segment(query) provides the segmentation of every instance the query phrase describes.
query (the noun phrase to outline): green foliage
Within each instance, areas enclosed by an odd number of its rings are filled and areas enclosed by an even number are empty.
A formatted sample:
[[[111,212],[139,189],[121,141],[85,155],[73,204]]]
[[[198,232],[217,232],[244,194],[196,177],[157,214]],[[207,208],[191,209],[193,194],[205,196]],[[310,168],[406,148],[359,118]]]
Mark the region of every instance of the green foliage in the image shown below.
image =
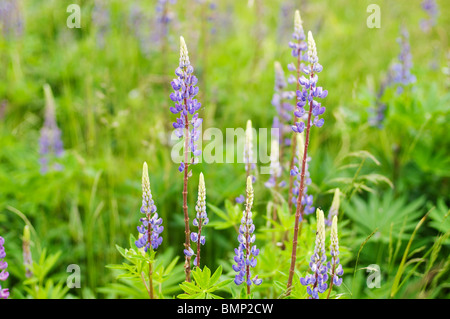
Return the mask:
[[[345,215],[355,222],[355,230],[361,239],[376,228],[378,229],[372,240],[387,243],[392,239],[398,239],[403,240],[408,238],[408,234],[415,226],[418,219],[422,214],[421,209],[425,202],[424,198],[418,198],[412,201],[408,202],[405,197],[399,198],[394,198],[393,192],[383,192],[383,197],[376,194],[370,194],[366,202],[360,197],[354,197],[350,204],[345,209]],[[400,230],[398,233],[391,230],[396,229]]]
[[[158,254],[157,259],[155,259],[157,252],[153,250],[148,254],[139,249],[135,248],[134,242],[136,241],[134,236],[130,234],[130,249],[125,249],[117,245],[116,247],[118,251],[126,261],[121,264],[116,264],[108,265],[105,267],[118,271],[117,280],[120,282],[109,284],[105,287],[100,288],[100,291],[115,297],[130,298],[148,298],[149,265],[152,265],[152,279],[155,286],[154,292],[156,293],[157,298],[165,298],[178,291],[176,286],[178,282],[183,277],[183,273],[175,269],[179,258],[178,256],[171,258],[172,253],[168,251],[163,254]]]
[[[224,299],[215,293],[217,290],[221,290],[226,288],[233,280],[231,279],[227,279],[219,282],[222,274],[222,266],[219,266],[211,276],[211,270],[206,266],[204,266],[203,270],[197,267],[192,271],[194,282],[188,282],[186,281],[180,284],[180,286],[184,293],[177,296],[178,298],[183,299]]]
[[[392,291],[395,298],[449,298],[449,247],[450,137],[448,130],[450,101],[447,50],[450,1],[437,1],[441,14],[430,33],[421,32],[417,22],[426,16],[420,6],[407,2],[379,0],[383,16],[381,29],[364,28],[367,1],[356,1],[351,7],[345,0],[302,1],[255,1],[251,8],[247,1],[219,0],[213,16],[204,24],[205,7],[198,1],[179,1],[170,9],[174,19],[162,44],[150,42],[151,23],[144,22],[146,51],[133,28],[137,21],[128,21],[134,1],[112,0],[103,2],[109,13],[109,24],[103,33],[92,17],[95,0],[80,1],[82,12],[82,29],[68,29],[66,25],[66,1],[27,0],[22,7],[24,32],[18,37],[0,36],[0,233],[6,240],[10,276],[7,282],[14,298],[147,298],[148,264],[152,264],[156,297],[165,298],[201,293],[228,298],[247,298],[245,288],[231,284],[207,293],[203,292],[233,278],[232,260],[243,207],[234,203],[234,198],[244,191],[245,173],[240,154],[233,154],[238,163],[199,163],[191,168],[194,177],[203,172],[208,183],[207,207],[210,223],[204,230],[208,240],[202,251],[202,259],[210,269],[224,268],[219,280],[210,287],[200,287],[194,277],[190,294],[179,285],[184,279],[182,245],[185,236],[181,197],[182,180],[171,155],[170,81],[179,59],[178,38],[185,36],[199,85],[203,129],[243,128],[249,118],[256,129],[271,127],[276,111],[271,104],[274,79],[273,64],[276,59],[284,66],[293,61],[288,43],[291,39],[294,8],[300,9],[305,30],[313,30],[323,70],[318,81],[329,93],[325,101],[325,126],[312,130],[308,153],[312,183],[307,189],[314,197],[314,206],[329,210],[333,190],[338,186],[343,194],[339,218],[340,255],[344,270],[344,284],[331,294],[332,298],[389,298]],[[263,187],[267,176],[258,172],[254,202],[257,245],[261,249],[256,270],[263,283],[252,289],[251,298],[284,298],[292,246],[293,212],[287,208],[287,189],[280,187],[276,192]],[[143,161],[148,161],[154,199],[164,223],[164,241],[156,255],[141,254],[129,233],[138,225],[141,190],[140,169]],[[391,63],[400,52],[397,41],[401,19],[407,11],[408,21],[404,21],[410,33],[413,73],[418,80],[398,95],[396,86],[388,87],[380,99],[387,106],[382,128],[368,125],[369,109],[376,106],[378,91]],[[39,163],[39,133],[44,121],[44,94],[42,86],[49,83],[55,98],[57,122],[62,131],[65,153],[61,160],[65,170],[41,175]],[[306,216],[299,242],[292,298],[306,298],[305,289],[298,281],[308,270],[309,258],[314,248],[315,228],[314,216]],[[25,224],[29,225],[33,235],[33,278],[25,278],[20,235]],[[80,264],[83,288],[68,291],[64,284],[67,277],[66,264]],[[367,288],[367,269],[372,263],[381,266],[381,288]],[[155,21],[155,1],[138,1],[142,15]],[[188,193],[190,221],[194,215],[197,185],[190,182]],[[194,270],[197,276],[206,276],[208,270]],[[416,232],[416,227],[428,210],[428,216]],[[225,149],[216,151],[225,158],[228,154]],[[274,207],[277,211],[277,221],[271,218]],[[288,160],[290,151],[287,147],[283,158]],[[264,139],[258,134],[254,142]],[[257,162],[257,168],[268,165]],[[99,40],[103,35],[105,46]]]
[[[64,299],[67,295],[69,291],[69,288],[66,284],[65,277],[57,280],[49,273],[60,263],[61,251],[54,254],[47,255],[47,251],[45,248],[40,255],[38,261],[34,261],[29,267],[32,276],[26,279],[23,273],[23,286],[24,294],[18,289],[14,289],[14,295],[19,298],[36,299]]]

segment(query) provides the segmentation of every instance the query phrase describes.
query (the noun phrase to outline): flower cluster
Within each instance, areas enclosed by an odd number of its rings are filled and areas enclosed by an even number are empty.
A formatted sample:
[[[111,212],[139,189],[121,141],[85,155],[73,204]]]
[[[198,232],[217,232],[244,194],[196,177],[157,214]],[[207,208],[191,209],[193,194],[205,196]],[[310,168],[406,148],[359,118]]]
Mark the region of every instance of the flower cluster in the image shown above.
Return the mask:
[[[437,19],[439,12],[438,6],[435,0],[423,0],[421,4],[422,8],[427,14],[429,16],[428,19],[423,19],[420,21],[420,25],[421,29],[425,32],[429,32],[433,26],[435,26],[437,22]]]
[[[391,84],[390,81],[391,83],[390,75],[388,74],[387,78],[382,82],[376,97],[375,107],[369,109],[370,115],[368,121],[370,126],[377,127],[381,129],[383,126],[383,122],[385,118],[387,107],[386,103],[385,103],[381,100],[383,96],[385,90],[387,86]]]
[[[288,102],[295,97],[295,93],[291,91],[286,91],[287,84],[285,80],[285,76],[284,71],[280,63],[277,60],[274,65],[275,67],[275,83],[274,92],[271,103],[275,108],[277,112],[276,121],[274,117],[274,123],[278,121],[281,122],[276,126],[279,130],[279,134],[280,144],[290,145],[290,139],[284,136],[289,132],[289,128],[288,123],[290,123],[292,119],[293,106]],[[295,77],[294,80],[295,83]]]
[[[313,196],[307,193],[308,189],[307,185],[309,185],[312,183],[308,167],[308,163],[312,159],[308,156],[306,159],[305,168],[305,176],[303,192],[302,196],[301,203],[304,207],[303,212],[308,215],[313,213],[316,209],[312,206],[313,202]],[[296,180],[294,182],[293,194],[292,203],[297,207],[297,199],[299,195],[300,190],[301,174],[299,167],[296,165],[294,165],[290,172],[291,176],[296,176]],[[296,134],[297,142],[297,157],[294,159],[296,163],[300,165],[303,158],[304,148],[304,133]],[[301,215],[300,220],[301,222],[302,217]]]
[[[46,103],[44,124],[40,132],[40,138],[39,142],[40,148],[40,155],[41,173],[44,174],[48,172],[51,159],[56,158],[60,158],[63,154],[63,144],[61,138],[61,130],[57,127],[55,112],[55,103],[51,89],[49,85],[45,83],[44,88]],[[52,166],[54,170],[61,170],[62,166],[56,163]]]
[[[173,126],[176,130],[176,134],[178,138],[184,137],[187,141],[188,147],[194,156],[198,156],[201,154],[201,150],[197,149],[196,141],[199,139],[201,133],[198,129],[202,122],[202,120],[197,113],[201,106],[201,103],[194,98],[198,93],[199,89],[196,85],[198,81],[197,77],[192,74],[194,70],[190,63],[186,44],[183,37],[180,37],[180,59],[179,66],[175,72],[177,78],[172,81],[171,84],[175,92],[171,93],[170,97],[173,102],[175,102],[175,106],[169,108],[173,114],[179,114],[179,116],[173,124]],[[182,162],[179,167],[179,171],[182,172],[186,169],[187,163]],[[191,124],[192,130],[189,130]],[[189,152],[189,150],[185,150],[185,152]],[[194,162],[194,157],[191,161]],[[190,114],[191,119],[188,118]]]
[[[307,61],[307,44],[305,41],[306,38],[304,33],[302,20],[300,16],[300,12],[296,9],[294,19],[294,31],[291,37],[296,41],[290,41],[289,46],[291,49],[291,53],[294,58],[296,58],[297,62],[296,64],[292,63],[288,64],[287,69],[292,72],[295,72],[295,75],[290,74],[288,77],[288,83],[291,84],[296,83],[297,85],[296,91],[297,90],[299,89],[299,75],[302,69],[303,70],[305,66],[303,61]],[[298,97],[295,91],[291,91],[284,94],[285,98],[289,100]],[[289,109],[290,109],[291,113],[296,108],[291,105]],[[287,109],[287,104],[284,108]],[[295,102],[298,103],[298,101]]]
[[[200,249],[201,245],[204,245],[206,240],[204,235],[202,235],[202,227],[208,225],[209,221],[206,211],[206,188],[203,173],[200,173],[199,181],[198,194],[198,198],[197,203],[195,208],[196,212],[196,217],[193,221],[193,225],[198,228],[198,232],[191,232],[190,237],[193,242],[197,244],[197,253],[193,263],[195,267],[200,265]],[[194,251],[189,246],[189,250],[185,249],[184,252],[186,256],[190,257],[194,255]]]
[[[307,292],[311,299],[318,299],[319,297],[318,293],[322,293],[326,291],[328,287],[327,281],[328,279],[328,275],[327,273],[328,269],[325,263],[327,259],[325,251],[325,232],[324,215],[322,209],[317,209],[317,229],[315,245],[315,249],[309,264],[312,274],[306,276],[300,279],[301,284],[307,287]]]
[[[338,278],[343,275],[343,269],[338,256],[339,254],[338,230],[337,227],[337,216],[334,216],[332,220],[331,232],[330,237],[331,241],[330,248],[330,252],[332,259],[327,265],[328,272],[332,271],[331,272],[332,280],[332,284],[336,286],[340,286],[342,282],[342,278]]]
[[[259,253],[259,250],[254,243],[256,238],[254,233],[255,229],[255,226],[253,222],[251,209],[252,209],[254,194],[252,184],[252,179],[249,175],[247,179],[246,196],[246,207],[243,213],[238,237],[239,245],[235,250],[235,254],[234,261],[237,263],[232,265],[232,269],[237,273],[234,281],[238,286],[244,282],[246,283],[248,293],[252,283],[259,286],[262,282],[262,279],[259,279],[257,275],[253,278],[250,269],[255,267],[257,263],[256,257]]]
[[[96,0],[94,3],[94,7],[92,13],[92,22],[95,27],[97,32],[96,36],[96,40],[98,47],[102,48],[106,45],[105,37],[109,30],[111,26],[110,11],[106,4],[103,0]]]
[[[300,85],[302,86],[302,90],[297,90],[297,108],[294,112],[295,117],[300,121],[296,121],[292,127],[292,131],[299,133],[303,132],[305,128],[305,124],[302,120],[306,112],[304,108],[308,102],[310,106],[310,111],[314,117],[312,124],[320,128],[324,123],[324,119],[318,117],[325,112],[325,108],[313,98],[325,98],[329,93],[321,87],[316,86],[318,79],[317,73],[319,73],[324,69],[319,63],[316,46],[313,36],[310,30],[308,33],[308,65],[304,67],[302,71],[309,77],[307,78],[302,75],[298,80]]]
[[[20,8],[20,4],[18,0],[2,0],[0,3],[0,29],[5,37],[9,37],[14,38],[21,36],[23,34],[24,26],[24,17],[22,12]]]
[[[6,256],[4,245],[5,241],[3,237],[0,236],[0,281],[4,281],[9,277],[9,273],[6,270],[8,266],[8,263],[3,260]],[[9,296],[9,289],[7,288],[2,289],[1,284],[0,286],[0,299],[7,299]]]
[[[410,50],[409,38],[409,34],[406,28],[402,28],[401,35],[397,40],[401,48],[401,52],[398,56],[398,62],[394,63],[391,68],[392,76],[392,83],[400,85],[396,88],[398,93],[402,93],[404,87],[415,82],[417,78],[411,73],[412,63],[412,56]]]
[[[138,249],[144,248],[146,252],[150,249],[156,250],[162,243],[163,239],[160,235],[164,228],[161,224],[162,224],[162,218],[160,218],[156,212],[157,209],[152,198],[148,173],[148,167],[145,161],[143,165],[142,184],[143,193],[142,198],[142,204],[140,212],[146,216],[140,219],[142,225],[137,227],[138,230],[141,235],[139,239],[135,243]]]
[[[305,41],[304,43],[305,37],[305,36],[303,28],[303,23],[301,19],[300,13],[297,9],[295,12],[294,21],[294,31],[292,35],[293,39],[297,41],[296,42],[292,41],[289,42],[289,46],[292,50],[291,53],[294,58],[299,57],[304,60],[304,52],[302,51],[306,51],[307,47]],[[287,68],[291,69],[293,67],[291,66]]]

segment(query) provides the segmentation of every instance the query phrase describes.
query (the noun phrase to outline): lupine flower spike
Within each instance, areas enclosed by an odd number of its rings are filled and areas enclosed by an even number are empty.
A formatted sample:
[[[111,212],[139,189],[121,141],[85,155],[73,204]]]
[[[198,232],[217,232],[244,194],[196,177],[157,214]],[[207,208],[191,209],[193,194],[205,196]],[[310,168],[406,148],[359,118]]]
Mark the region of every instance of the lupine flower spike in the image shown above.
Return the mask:
[[[30,230],[28,225],[27,224],[24,228],[23,239],[23,263],[25,267],[26,274],[25,274],[27,278],[32,278],[33,274],[30,268],[33,264],[31,251],[30,250],[30,245],[31,239]]]
[[[305,210],[302,204],[306,178],[307,151],[308,151],[310,129],[312,125],[320,128],[324,123],[324,119],[319,117],[325,112],[325,108],[318,102],[314,99],[321,98],[325,98],[329,92],[316,85],[318,81],[318,77],[317,73],[321,72],[323,68],[319,63],[317,52],[316,44],[312,35],[311,30],[308,33],[308,64],[303,68],[303,72],[309,77],[301,76],[298,81],[303,90],[297,90],[297,109],[293,114],[300,120],[292,125],[292,130],[297,133],[301,133],[305,130],[305,141],[300,176],[299,193],[298,191],[295,223],[294,230],[293,244],[287,289],[287,294],[290,294],[295,268],[299,230],[299,223],[303,222],[303,217]],[[307,104],[309,107],[306,125],[302,120],[305,113],[306,112],[304,108]]]
[[[428,19],[423,19],[420,21],[420,25],[421,29],[425,32],[428,32],[435,26],[437,22],[437,18],[439,14],[439,9],[436,0],[423,0],[421,4],[422,9],[427,13],[428,17]]]
[[[404,87],[416,82],[416,77],[411,72],[412,64],[412,57],[410,49],[409,38],[409,32],[404,26],[401,31],[401,35],[397,40],[401,48],[401,52],[398,56],[398,62],[394,63],[391,68],[392,76],[392,81],[394,84],[398,84],[397,91],[399,94],[403,92]]]
[[[138,233],[146,235],[138,239],[135,243],[138,248],[144,248],[146,252],[151,249],[156,250],[162,243],[163,239],[160,235],[164,228],[162,225],[162,218],[159,217],[156,211],[157,209],[153,201],[148,173],[148,167],[145,161],[143,165],[142,184],[142,188],[143,192],[142,199],[142,204],[140,212],[146,216],[140,219],[142,225],[138,227]]]
[[[339,254],[339,244],[338,237],[337,220],[337,216],[334,216],[332,222],[330,238],[331,240],[330,248],[331,258],[331,264],[330,261],[327,265],[328,272],[331,273],[331,279],[330,286],[327,298],[328,299],[332,289],[333,285],[338,286],[342,285],[342,278],[340,278],[343,274],[343,269],[338,256]]]
[[[287,67],[289,71],[294,72],[295,76],[291,74],[288,78],[288,83],[296,83],[296,88],[295,92],[290,92],[288,99],[296,98],[295,104],[299,104],[299,97],[297,93],[300,88],[300,82],[298,81],[301,73],[304,68],[304,63],[307,59],[307,44],[305,41],[306,38],[304,32],[300,12],[296,9],[294,19],[294,31],[292,36],[295,41],[290,41],[289,46],[292,50],[291,54],[296,59],[296,63],[290,63]],[[294,164],[296,149],[296,142],[297,140],[294,133],[291,138],[292,140],[291,154],[289,166],[289,170],[294,169]],[[289,195],[288,201],[289,209],[291,211],[292,205],[294,177],[291,174],[289,182]],[[294,122],[289,123],[289,126],[296,125],[297,119],[297,115],[302,115],[298,113],[294,113]],[[293,106],[290,110],[296,110],[298,106]]]
[[[311,299],[319,299],[319,293],[322,293],[326,291],[328,287],[327,280],[328,280],[327,267],[325,263],[327,258],[325,252],[325,230],[324,215],[322,209],[317,209],[316,213],[317,215],[317,228],[315,245],[315,249],[309,264],[312,274],[308,275],[303,278],[300,278],[300,283],[305,286],[307,286],[307,292]]]
[[[281,147],[284,148],[284,146],[289,146],[291,142],[287,135],[290,131],[289,124],[292,120],[292,116],[293,106],[288,102],[295,97],[295,93],[291,91],[286,91],[287,83],[286,83],[284,71],[280,63],[277,60],[274,64],[275,70],[275,83],[274,92],[271,103],[275,108],[277,112],[277,117],[276,117],[279,122],[279,142]],[[295,83],[296,81],[294,76],[290,74],[289,81],[291,83],[293,78]]]
[[[189,163],[187,158],[190,152],[193,156],[191,162],[194,163],[195,157],[200,156],[201,150],[197,149],[196,141],[199,139],[200,135],[199,127],[203,120],[197,116],[201,105],[194,97],[198,94],[199,89],[196,85],[198,81],[197,77],[192,74],[194,70],[190,63],[187,46],[183,37],[180,37],[180,59],[179,66],[174,73],[179,77],[171,82],[174,92],[170,94],[170,98],[175,103],[175,107],[170,107],[170,111],[174,114],[179,114],[179,116],[173,124],[173,126],[176,130],[176,134],[179,138],[184,137],[185,141],[185,161],[180,164],[179,171],[182,172],[186,170]]]
[[[338,215],[338,213],[340,205],[340,196],[341,196],[339,188],[336,188],[335,191],[331,206],[329,212],[327,219],[325,220],[325,224],[328,226],[332,226],[332,221],[334,217]]]
[[[9,273],[6,270],[8,266],[8,263],[4,260],[6,256],[4,245],[5,241],[3,237],[0,236],[0,281],[4,281],[9,277]],[[6,299],[9,297],[10,293],[8,288],[2,288],[1,283],[0,285],[0,299]]]
[[[184,137],[184,160],[179,167],[179,171],[184,172],[183,193],[183,209],[185,225],[185,242],[184,244],[186,281],[190,282],[190,260],[193,253],[190,244],[190,237],[189,218],[187,201],[188,187],[188,179],[190,175],[188,169],[189,165],[196,163],[196,157],[201,156],[201,150],[198,149],[196,142],[199,138],[201,133],[199,129],[202,121],[198,114],[201,104],[194,97],[198,94],[199,89],[196,85],[198,80],[193,74],[194,70],[190,63],[187,46],[183,37],[180,37],[180,55],[179,66],[174,73],[178,76],[170,83],[175,92],[170,94],[171,100],[175,103],[175,107],[170,107],[170,111],[175,114],[180,114],[173,124],[176,134],[179,138]],[[191,154],[194,155],[189,159]]]
[[[157,249],[162,243],[163,239],[160,235],[164,228],[162,225],[162,218],[158,217],[157,209],[152,198],[148,173],[148,167],[145,161],[143,165],[142,184],[143,193],[142,198],[142,204],[140,212],[146,216],[140,219],[142,225],[137,228],[140,234],[139,239],[135,242],[137,249],[144,249],[144,252],[149,252],[151,256],[152,251]],[[153,271],[152,264],[150,260],[149,265],[149,283],[148,292],[151,299],[153,299],[153,284],[152,275]]]
[[[240,285],[245,282],[247,286],[247,294],[250,295],[250,287],[252,284],[259,285],[262,283],[262,279],[259,279],[257,275],[252,278],[252,274],[250,268],[254,268],[257,263],[256,257],[260,252],[255,244],[255,233],[254,235],[255,227],[252,217],[252,209],[254,194],[252,184],[252,179],[249,175],[247,179],[246,195],[246,206],[241,219],[241,223],[238,236],[239,246],[235,250],[235,254],[234,261],[237,263],[232,266],[233,270],[237,273],[234,281],[236,285]]]
[[[193,264],[198,267],[200,266],[200,251],[201,245],[204,245],[206,240],[204,235],[202,235],[203,226],[207,225],[209,221],[206,211],[206,190],[204,178],[203,173],[200,173],[199,182],[198,193],[198,197],[197,204],[195,208],[197,213],[196,217],[193,221],[193,225],[198,228],[198,232],[192,232],[190,236],[192,241],[197,244],[197,253],[195,258]],[[186,252],[192,256],[192,252]]]
[[[256,180],[256,176],[253,173],[256,167],[253,157],[253,129],[251,120],[248,120],[246,125],[245,136],[245,140],[243,158],[244,163],[246,172],[246,178],[251,177],[253,184]],[[238,204],[243,203],[245,199],[244,195],[241,195],[235,199]]]
[[[21,5],[20,1],[14,0],[2,0],[0,3],[0,30],[4,38],[11,39],[16,39],[23,35],[24,31],[24,27],[25,23],[24,14],[21,9]]]
[[[45,108],[45,118],[44,125],[41,129],[39,142],[40,148],[40,155],[41,173],[45,175],[51,167],[55,170],[61,170],[62,166],[57,163],[50,167],[51,162],[56,158],[60,158],[63,154],[63,144],[61,138],[61,132],[56,123],[55,106],[55,101],[50,86],[45,83],[44,89],[46,105]]]

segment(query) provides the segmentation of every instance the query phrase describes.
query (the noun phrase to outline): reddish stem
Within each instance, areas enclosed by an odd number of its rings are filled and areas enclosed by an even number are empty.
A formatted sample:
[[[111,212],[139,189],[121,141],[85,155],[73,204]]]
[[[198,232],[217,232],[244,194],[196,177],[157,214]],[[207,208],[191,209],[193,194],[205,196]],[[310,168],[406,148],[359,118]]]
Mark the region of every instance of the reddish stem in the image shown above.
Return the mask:
[[[297,200],[297,205],[295,217],[295,222],[293,244],[291,259],[291,264],[289,272],[289,276],[287,286],[287,296],[289,296],[291,292],[292,281],[295,269],[296,258],[298,241],[299,231],[299,223],[300,217],[303,223],[303,218],[304,208],[301,202],[302,200],[304,190],[305,182],[306,163],[308,146],[309,144],[309,136],[311,124],[312,108],[312,100],[309,106],[308,117],[305,136],[305,142],[302,162],[301,175],[299,190],[299,194]],[[311,78],[315,75],[311,72]]]

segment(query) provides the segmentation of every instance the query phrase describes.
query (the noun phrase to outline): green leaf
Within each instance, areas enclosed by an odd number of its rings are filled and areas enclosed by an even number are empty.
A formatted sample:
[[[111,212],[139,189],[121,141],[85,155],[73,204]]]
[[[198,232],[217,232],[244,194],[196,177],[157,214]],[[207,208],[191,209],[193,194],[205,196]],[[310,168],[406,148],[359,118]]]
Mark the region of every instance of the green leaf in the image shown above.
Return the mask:
[[[220,264],[219,266],[209,280],[209,286],[214,286],[218,280],[219,280],[222,273],[222,267]]]
[[[182,289],[184,291],[188,294],[195,294],[203,291],[197,286],[191,282],[184,282],[179,285]]]

